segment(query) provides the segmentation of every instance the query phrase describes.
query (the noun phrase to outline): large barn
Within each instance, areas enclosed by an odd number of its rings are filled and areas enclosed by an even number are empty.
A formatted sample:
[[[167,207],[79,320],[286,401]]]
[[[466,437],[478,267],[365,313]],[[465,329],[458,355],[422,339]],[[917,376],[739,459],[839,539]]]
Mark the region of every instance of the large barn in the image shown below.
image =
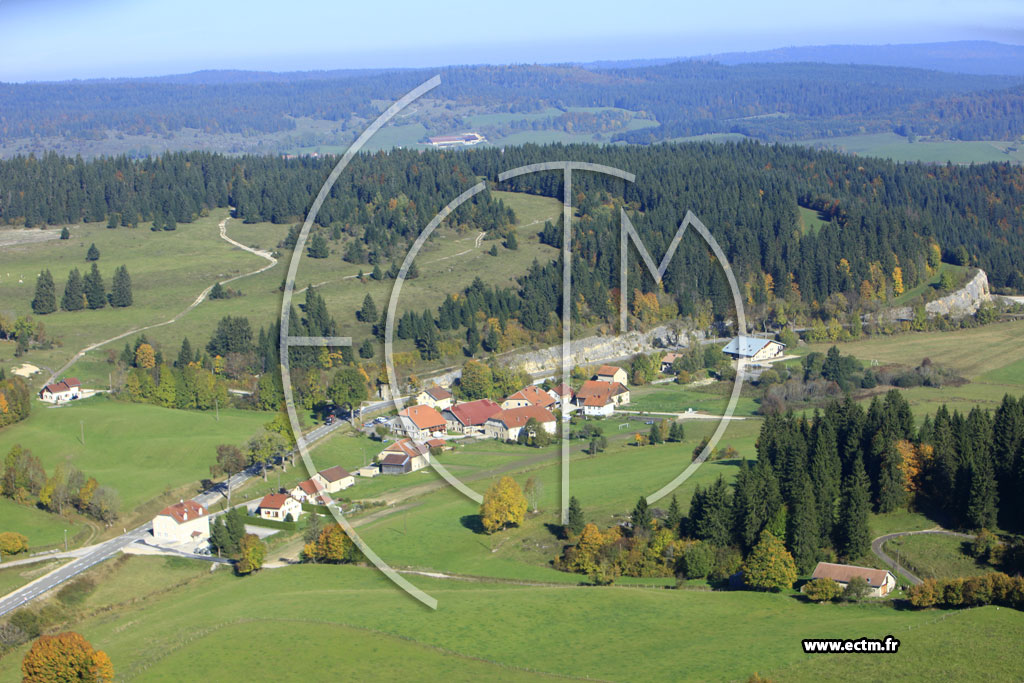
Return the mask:
[[[735,359],[742,359],[753,361],[759,361],[775,359],[783,356],[786,345],[775,340],[753,337],[736,337],[726,344],[722,351]]]

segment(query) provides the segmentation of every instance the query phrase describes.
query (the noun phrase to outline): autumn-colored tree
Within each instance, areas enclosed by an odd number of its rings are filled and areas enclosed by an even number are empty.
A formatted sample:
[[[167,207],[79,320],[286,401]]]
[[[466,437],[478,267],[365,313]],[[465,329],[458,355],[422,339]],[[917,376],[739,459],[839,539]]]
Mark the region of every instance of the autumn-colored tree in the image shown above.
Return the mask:
[[[2,532],[0,535],[0,555],[6,556],[20,553],[28,550],[28,540],[26,536],[16,532]]]
[[[510,477],[505,476],[490,487],[484,496],[480,511],[483,526],[490,533],[501,530],[511,525],[518,525],[523,521],[528,505],[527,501],[518,483]]]
[[[135,365],[140,368],[147,369],[151,369],[156,366],[155,359],[155,353],[153,347],[147,343],[143,343],[136,349],[135,358]]]
[[[358,560],[360,556],[358,549],[339,524],[331,524],[321,530],[315,540],[305,544],[303,551],[303,556],[306,561],[320,563],[344,563]]]
[[[785,547],[783,541],[768,531],[763,531],[759,542],[753,549],[742,566],[745,583],[751,587],[767,590],[781,590],[790,588],[797,579],[797,570],[792,556]]]
[[[902,270],[898,265],[893,270],[892,274],[893,288],[893,295],[898,296],[904,293],[903,275]]]
[[[921,490],[923,479],[923,472],[931,459],[933,451],[933,445],[923,443],[916,446],[911,442],[906,440],[898,440],[895,445],[902,458],[901,467],[905,489],[912,498]]]
[[[259,570],[262,566],[265,556],[266,550],[266,546],[260,538],[254,534],[245,534],[241,539],[239,545],[239,558],[235,565],[235,570],[238,575],[246,575]]]
[[[910,587],[908,591],[908,597],[912,605],[916,607],[931,607],[941,600],[942,596],[937,583],[935,579],[925,579],[922,583]]]
[[[89,642],[79,634],[74,632],[66,632],[53,636],[40,636],[34,643],[22,662],[23,683],[52,683],[56,681],[89,681],[95,683],[108,683],[114,680],[114,671],[112,663],[104,651],[96,651]]]

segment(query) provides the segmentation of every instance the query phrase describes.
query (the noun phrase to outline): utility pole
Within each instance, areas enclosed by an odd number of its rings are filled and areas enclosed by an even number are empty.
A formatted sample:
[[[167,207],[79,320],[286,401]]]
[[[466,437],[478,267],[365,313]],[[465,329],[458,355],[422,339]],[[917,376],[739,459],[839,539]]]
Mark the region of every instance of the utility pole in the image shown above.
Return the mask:
[[[218,399],[215,398],[215,412],[216,416],[215,420],[219,422],[219,403]]]
[[[67,530],[65,527],[64,532],[64,544],[65,550],[66,552],[68,548],[67,537]]]
[[[80,440],[83,446],[84,444],[85,446],[84,433],[84,420],[80,420]]]

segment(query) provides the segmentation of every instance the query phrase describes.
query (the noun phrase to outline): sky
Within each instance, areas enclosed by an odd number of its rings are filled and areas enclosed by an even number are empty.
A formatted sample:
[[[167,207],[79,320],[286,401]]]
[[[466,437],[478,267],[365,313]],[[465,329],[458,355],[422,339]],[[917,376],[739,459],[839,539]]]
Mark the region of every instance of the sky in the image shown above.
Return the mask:
[[[392,0],[388,2],[225,0],[0,0],[0,81],[13,82],[174,74],[206,69],[236,69],[280,71],[383,67],[412,67],[489,63],[538,63],[688,56],[802,45],[916,43],[955,40],[987,40],[1024,45],[1024,4],[1018,0],[833,0],[739,0],[655,2],[518,0],[511,2]]]

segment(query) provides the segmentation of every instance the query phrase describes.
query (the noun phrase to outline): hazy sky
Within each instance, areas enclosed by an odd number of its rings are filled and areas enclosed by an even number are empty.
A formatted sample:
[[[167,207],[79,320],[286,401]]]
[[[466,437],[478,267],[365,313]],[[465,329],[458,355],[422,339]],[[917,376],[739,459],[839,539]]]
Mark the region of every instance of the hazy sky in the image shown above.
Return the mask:
[[[1024,44],[1024,3],[1017,0],[861,0],[854,2],[811,0],[722,0],[707,2],[589,1],[525,0],[490,2],[458,0],[442,3],[402,0],[388,2],[221,0],[0,0],[0,80],[13,81],[155,75],[214,69],[288,70],[420,66],[475,63],[526,63],[679,56],[802,45],[890,43],[977,39]]]

